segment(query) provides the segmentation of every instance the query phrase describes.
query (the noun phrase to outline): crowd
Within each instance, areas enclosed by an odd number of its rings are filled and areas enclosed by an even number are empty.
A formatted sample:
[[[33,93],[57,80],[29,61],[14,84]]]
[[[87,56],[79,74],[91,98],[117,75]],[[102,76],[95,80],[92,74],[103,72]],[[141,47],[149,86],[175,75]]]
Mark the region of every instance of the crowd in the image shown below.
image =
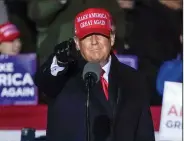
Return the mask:
[[[162,99],[164,81],[169,80],[171,81],[182,82],[182,59],[183,54],[182,45],[182,25],[183,27],[182,19],[183,15],[182,0],[104,0],[28,0],[0,0],[0,53],[3,54],[15,55],[21,53],[29,53],[36,52],[38,57],[38,66],[40,66],[48,57],[54,49],[56,45],[74,36],[73,20],[77,13],[89,7],[101,7],[106,9],[111,12],[113,21],[114,22],[113,29],[116,34],[114,49],[116,54],[125,54],[136,55],[138,58],[138,68],[146,77],[151,90],[151,105],[161,105]]]

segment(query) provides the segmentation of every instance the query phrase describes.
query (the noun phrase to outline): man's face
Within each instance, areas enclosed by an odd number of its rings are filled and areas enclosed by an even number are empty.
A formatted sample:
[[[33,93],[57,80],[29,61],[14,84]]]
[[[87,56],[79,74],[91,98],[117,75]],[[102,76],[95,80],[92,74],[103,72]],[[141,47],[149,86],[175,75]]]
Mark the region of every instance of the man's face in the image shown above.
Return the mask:
[[[115,35],[110,35],[110,38],[108,38],[102,35],[96,34],[92,34],[88,36],[81,40],[77,39],[75,40],[77,48],[80,50],[81,54],[86,61],[91,62],[98,62],[98,63],[106,61],[109,56],[111,49],[114,44],[114,41]]]
[[[2,42],[0,45],[0,53],[10,55],[15,55],[19,54],[19,53],[21,49],[21,43],[19,39],[15,39],[14,41],[6,42]]]

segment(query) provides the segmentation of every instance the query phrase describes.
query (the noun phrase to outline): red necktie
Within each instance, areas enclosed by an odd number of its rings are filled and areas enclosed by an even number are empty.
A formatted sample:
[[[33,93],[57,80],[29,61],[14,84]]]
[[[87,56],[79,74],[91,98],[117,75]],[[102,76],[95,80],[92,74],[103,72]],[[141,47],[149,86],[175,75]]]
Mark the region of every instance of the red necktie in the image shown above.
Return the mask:
[[[102,86],[106,99],[108,100],[108,82],[104,79],[103,74],[106,72],[102,69],[101,77],[100,78]]]

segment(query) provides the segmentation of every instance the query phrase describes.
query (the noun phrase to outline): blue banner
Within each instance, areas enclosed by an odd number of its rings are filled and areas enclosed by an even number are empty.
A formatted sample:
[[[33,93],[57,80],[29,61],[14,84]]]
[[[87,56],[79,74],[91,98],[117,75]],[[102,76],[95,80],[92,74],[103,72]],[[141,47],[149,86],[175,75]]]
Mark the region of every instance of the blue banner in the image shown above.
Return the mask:
[[[137,56],[131,55],[121,55],[117,54],[116,56],[120,62],[129,66],[135,69],[138,69],[138,60]]]
[[[33,105],[37,104],[37,100],[38,98],[37,93],[37,89],[33,81],[33,76],[36,70],[36,54],[24,54],[22,55],[12,56],[4,55],[0,55],[0,105]]]

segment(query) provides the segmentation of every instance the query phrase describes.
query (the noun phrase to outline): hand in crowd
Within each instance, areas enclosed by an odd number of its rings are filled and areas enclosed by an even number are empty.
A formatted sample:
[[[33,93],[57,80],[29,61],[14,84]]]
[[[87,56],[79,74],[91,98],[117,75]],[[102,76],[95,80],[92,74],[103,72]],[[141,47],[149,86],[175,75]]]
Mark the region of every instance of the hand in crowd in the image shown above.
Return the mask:
[[[117,0],[118,3],[121,8],[132,8],[133,6],[133,1],[131,0]]]
[[[161,3],[170,8],[173,9],[178,10],[176,9],[181,9],[182,7],[182,0],[160,0]]]

